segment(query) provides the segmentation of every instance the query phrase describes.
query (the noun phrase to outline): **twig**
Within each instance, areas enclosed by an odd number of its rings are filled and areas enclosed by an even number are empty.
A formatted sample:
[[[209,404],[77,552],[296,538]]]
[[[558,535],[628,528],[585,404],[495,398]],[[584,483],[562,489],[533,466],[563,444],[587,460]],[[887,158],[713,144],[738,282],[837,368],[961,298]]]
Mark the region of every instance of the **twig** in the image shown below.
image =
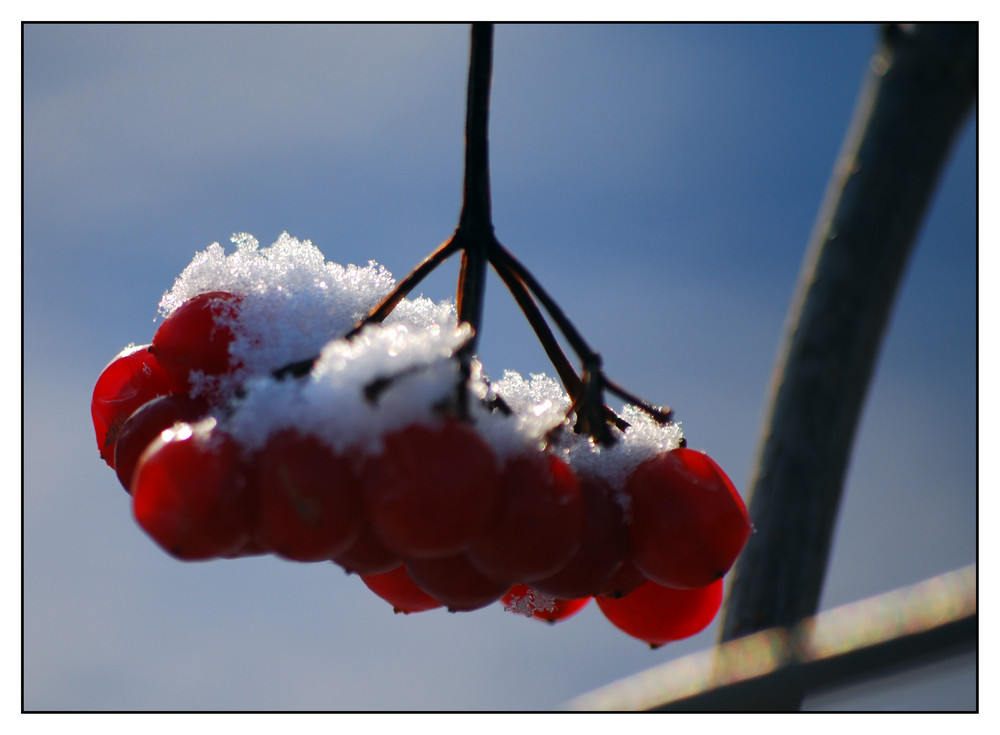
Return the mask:
[[[572,323],[532,274],[505,249],[495,237],[492,221],[488,150],[489,101],[492,71],[493,25],[475,22],[472,26],[467,97],[465,167],[463,187],[463,202],[458,224],[454,234],[403,280],[345,336],[354,337],[366,324],[382,322],[406,295],[431,272],[453,254],[461,250],[462,256],[456,299],[458,321],[472,326],[472,337],[454,354],[460,363],[460,374],[468,379],[481,332],[487,265],[492,265],[513,295],[535,332],[573,402],[571,411],[577,415],[575,430],[589,435],[601,444],[610,445],[615,441],[610,426],[623,431],[630,425],[604,404],[604,391],[608,390],[641,409],[659,423],[671,421],[671,410],[655,407],[608,380],[603,373],[600,355],[593,351]],[[582,377],[573,369],[537,304],[536,298],[551,317],[582,363]],[[301,376],[308,372],[314,359],[293,363],[274,372],[276,377]],[[456,409],[461,416],[469,416],[463,378],[457,389]]]
[[[534,300],[520,279],[501,262],[494,261],[492,265],[512,295],[531,326],[569,395],[578,395],[582,382],[558,343],[556,338]]]
[[[493,237],[489,175],[488,144],[488,120],[492,65],[493,24],[474,23],[472,27],[467,103],[465,170],[463,189],[463,203],[455,238],[461,245],[463,252],[457,295],[458,321],[469,323],[473,329],[473,336],[469,346],[470,353],[474,353],[477,346],[482,319],[488,253]]]
[[[417,266],[414,270],[395,286],[393,290],[363,319],[351,330],[344,337],[349,338],[354,336],[361,331],[365,325],[373,323],[381,323],[392,311],[420,282],[449,257],[459,250],[459,244],[454,236],[443,243]]]
[[[503,246],[497,241],[489,253],[490,261],[497,270],[501,268],[513,274],[520,282],[524,284],[550,315],[572,348],[584,363],[599,363],[600,359],[555,301],[529,271]]]

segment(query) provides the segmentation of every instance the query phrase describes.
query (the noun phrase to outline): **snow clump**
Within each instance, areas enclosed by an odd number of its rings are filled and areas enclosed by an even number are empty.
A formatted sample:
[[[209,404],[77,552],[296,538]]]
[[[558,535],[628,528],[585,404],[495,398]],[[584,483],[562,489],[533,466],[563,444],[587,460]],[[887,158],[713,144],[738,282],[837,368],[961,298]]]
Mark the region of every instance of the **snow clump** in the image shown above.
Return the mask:
[[[261,448],[277,430],[293,427],[320,437],[338,452],[354,446],[374,453],[386,433],[414,423],[440,422],[440,407],[453,400],[462,378],[456,354],[472,335],[469,325],[458,325],[455,303],[424,298],[402,299],[382,324],[368,325],[350,339],[343,337],[391,291],[396,282],[387,269],[373,261],[364,266],[330,263],[312,243],[283,233],[273,245],[262,248],[251,235],[239,234],[231,238],[236,250],[227,254],[217,242],[195,256],[160,302],[160,314],[166,318],[185,301],[203,292],[226,291],[241,296],[239,314],[229,326],[235,337],[229,349],[234,372],[223,379],[230,404],[223,426],[250,451]],[[572,430],[571,399],[559,383],[541,373],[525,377],[508,369],[498,381],[490,382],[480,361],[473,359],[466,386],[471,421],[502,461],[544,443],[576,469],[597,474],[620,488],[633,467],[651,455],[677,447],[683,435],[677,423],[659,425],[639,409],[627,406],[621,415],[631,426],[612,447],[601,447]],[[273,373],[292,364],[311,361],[311,369],[304,376],[277,378]],[[490,410],[490,400],[499,397],[511,412]]]

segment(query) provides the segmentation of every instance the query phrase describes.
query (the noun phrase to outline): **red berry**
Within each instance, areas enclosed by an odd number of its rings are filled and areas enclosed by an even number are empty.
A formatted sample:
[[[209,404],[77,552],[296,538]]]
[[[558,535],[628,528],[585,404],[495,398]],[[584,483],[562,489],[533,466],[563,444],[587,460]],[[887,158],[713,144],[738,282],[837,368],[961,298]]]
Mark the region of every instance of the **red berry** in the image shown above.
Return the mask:
[[[473,543],[467,553],[473,564],[487,575],[499,579],[529,581],[554,574],[565,565],[580,546],[584,528],[584,507],[578,481],[572,469],[561,459],[546,453],[516,457],[506,463],[502,471],[500,492],[492,518],[483,532]]]
[[[162,431],[179,422],[193,423],[209,413],[209,404],[204,398],[194,398],[186,394],[179,393],[155,398],[142,406],[131,415],[121,426],[115,446],[115,469],[119,480],[125,489],[129,491],[134,470],[139,458],[143,452]]]
[[[100,455],[111,468],[115,468],[115,447],[121,427],[133,412],[154,398],[172,392],[172,383],[167,373],[146,346],[127,348],[106,366],[97,380],[93,394],[91,410]]]
[[[531,583],[535,589],[555,597],[569,599],[586,597],[598,593],[622,565],[627,557],[629,548],[629,531],[624,519],[624,511],[614,497],[612,489],[608,483],[596,476],[585,475],[580,477],[580,487],[585,509],[585,518],[583,542],[572,558],[555,574]]]
[[[231,368],[230,346],[234,339],[233,327],[238,316],[241,297],[228,292],[215,291],[200,294],[185,302],[164,319],[154,335],[151,350],[177,385],[183,390],[191,387],[190,373],[197,370],[207,375],[223,375],[229,373]]]
[[[371,575],[362,575],[361,579],[370,590],[393,606],[394,612],[406,614],[430,610],[442,607],[442,603],[432,597],[422,590],[410,577],[405,566],[401,565],[394,569],[383,573]]]
[[[495,457],[489,445],[470,427],[454,418],[436,427],[413,425],[385,436],[385,451],[367,464],[363,479],[365,504],[373,530],[385,544],[405,557],[418,558],[444,557],[466,549],[484,527],[494,506],[499,485],[499,474]]]
[[[363,575],[372,575],[390,571],[402,564],[402,557],[396,552],[388,548],[384,544],[371,530],[370,526],[363,522],[361,526],[360,534],[350,547],[334,557],[333,561],[342,567],[348,572]]]
[[[631,500],[631,530],[632,558],[637,568],[652,580],[664,585],[681,588],[705,587],[720,579],[729,570],[746,543],[752,528],[745,505],[730,480],[713,460],[703,453],[685,447],[651,457],[636,467],[626,484],[625,492]]]
[[[265,547],[255,538],[250,537],[245,544],[235,551],[223,555],[223,558],[231,559],[247,557],[260,556],[270,553],[269,549]]]
[[[499,582],[484,575],[475,568],[464,554],[458,554],[449,557],[429,559],[410,559],[406,561],[406,568],[409,575],[417,585],[427,593],[445,605],[451,611],[470,611],[484,607],[500,599],[512,586],[508,583]]]
[[[554,598],[539,592],[526,584],[518,584],[511,588],[501,601],[507,611],[553,623],[566,619],[574,615],[585,607],[592,600],[590,596],[574,599],[562,599]]]
[[[232,439],[215,429],[215,419],[207,418],[195,424],[180,423],[162,432],[143,453],[136,468],[132,484],[133,513],[140,526],[169,553],[183,560],[202,560],[233,554],[244,548],[251,537],[253,522],[252,500],[248,493],[239,447]]]
[[[633,563],[630,559],[626,560],[610,578],[600,585],[598,594],[602,596],[622,598],[649,581],[649,580]]]
[[[597,603],[606,618],[617,627],[629,635],[644,641],[654,648],[689,637],[701,631],[711,623],[721,606],[723,581],[719,579],[709,586],[695,589],[676,589],[648,582],[622,598],[596,597]]]
[[[303,435],[294,430],[283,430],[270,437],[268,444],[254,457],[251,484],[256,503],[257,517],[256,538],[267,548],[286,558],[301,561],[330,560],[336,555],[347,550],[360,534],[362,523],[359,482],[350,457],[338,454],[316,437]]]

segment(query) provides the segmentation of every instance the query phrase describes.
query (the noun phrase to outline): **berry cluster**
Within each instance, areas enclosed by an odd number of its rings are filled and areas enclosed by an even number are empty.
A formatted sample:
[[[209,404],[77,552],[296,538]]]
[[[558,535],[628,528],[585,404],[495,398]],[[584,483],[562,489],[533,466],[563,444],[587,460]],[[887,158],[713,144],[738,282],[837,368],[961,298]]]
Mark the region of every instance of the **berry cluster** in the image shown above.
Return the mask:
[[[487,380],[478,361],[464,356],[470,329],[457,323],[450,305],[403,301],[397,319],[342,335],[392,284],[384,269],[345,269],[326,263],[314,247],[284,236],[269,250],[244,237],[230,257],[217,248],[196,258],[163,301],[168,307],[150,345],[125,349],[103,370],[95,386],[91,410],[100,454],[131,495],[135,520],[160,546],[181,560],[201,560],[269,553],[298,562],[332,561],[354,574],[398,612],[411,613],[442,607],[467,612],[500,601],[509,610],[554,623],[579,611],[592,597],[612,624],[654,646],[693,634],[711,622],[721,603],[721,581],[748,538],[750,526],[745,507],[730,480],[707,455],[684,447],[679,427],[627,405],[616,446],[602,446],[573,428],[571,417],[579,407],[555,382],[537,375],[529,382],[509,372],[497,383]],[[316,333],[317,322],[332,323],[335,333]]]

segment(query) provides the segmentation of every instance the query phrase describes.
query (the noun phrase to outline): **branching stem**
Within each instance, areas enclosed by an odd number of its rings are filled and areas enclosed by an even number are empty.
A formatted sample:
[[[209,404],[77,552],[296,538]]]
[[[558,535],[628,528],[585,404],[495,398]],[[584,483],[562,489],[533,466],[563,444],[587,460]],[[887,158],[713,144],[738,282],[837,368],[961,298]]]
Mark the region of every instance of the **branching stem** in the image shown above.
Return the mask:
[[[381,323],[420,282],[453,254],[462,253],[456,300],[458,321],[472,327],[472,336],[456,353],[463,379],[456,392],[456,408],[460,415],[467,416],[465,382],[471,373],[471,365],[481,331],[487,266],[492,266],[509,290],[534,331],[572,400],[571,412],[576,414],[575,430],[606,446],[615,442],[611,427],[624,431],[630,425],[604,404],[604,391],[609,391],[639,408],[661,424],[671,421],[672,411],[655,407],[608,380],[604,374],[600,355],[593,350],[555,301],[535,278],[496,238],[492,221],[488,148],[489,104],[492,70],[493,25],[475,22],[472,26],[467,101],[465,164],[462,207],[456,231],[408,275],[344,337],[356,336],[368,324]],[[582,376],[573,368],[546,319],[539,304],[551,318],[582,364]],[[273,373],[278,378],[306,375],[316,359],[312,358],[287,365]],[[377,391],[383,386],[380,382],[372,389]]]
[[[398,303],[408,295],[420,282],[449,257],[460,249],[454,236],[443,243],[394,288],[376,307],[349,332],[344,336],[348,338],[353,337],[367,324],[380,323],[391,313]]]

